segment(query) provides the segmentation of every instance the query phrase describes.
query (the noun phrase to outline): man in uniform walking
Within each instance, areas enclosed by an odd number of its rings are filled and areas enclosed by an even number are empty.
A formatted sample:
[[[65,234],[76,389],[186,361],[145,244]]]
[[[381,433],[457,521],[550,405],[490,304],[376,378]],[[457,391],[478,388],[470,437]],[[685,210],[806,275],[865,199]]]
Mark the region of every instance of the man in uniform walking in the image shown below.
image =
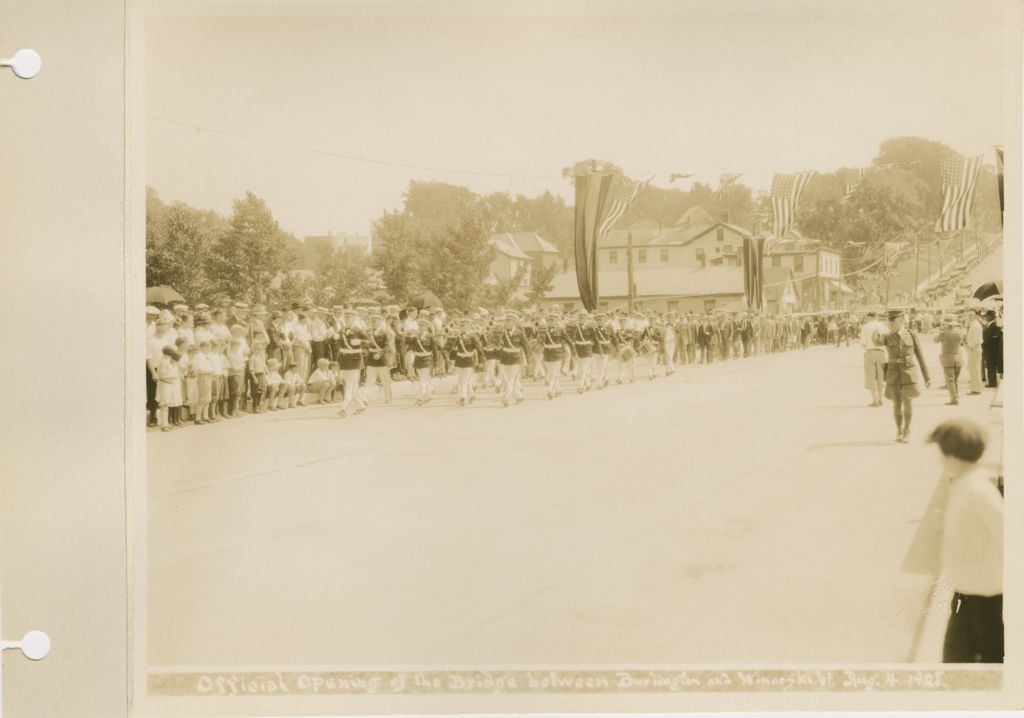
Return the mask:
[[[500,361],[502,378],[502,402],[505,407],[509,407],[513,403],[521,403],[523,396],[521,382],[523,367],[529,359],[529,345],[523,330],[518,326],[517,318],[514,314],[510,313],[505,315],[500,335],[500,346],[501,356]]]

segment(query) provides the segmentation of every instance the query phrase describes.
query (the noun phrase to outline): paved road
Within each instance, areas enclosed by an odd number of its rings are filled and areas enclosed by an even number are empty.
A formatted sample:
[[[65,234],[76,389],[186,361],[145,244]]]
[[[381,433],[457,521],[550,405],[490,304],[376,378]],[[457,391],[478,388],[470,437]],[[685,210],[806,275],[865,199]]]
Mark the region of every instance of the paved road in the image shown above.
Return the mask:
[[[149,665],[338,665],[570,663],[861,662],[905,661],[926,591],[926,578],[899,571],[936,484],[937,458],[922,440],[928,428],[952,412],[939,388],[918,399],[913,444],[897,445],[888,408],[870,408],[861,385],[860,350],[825,348],[682,369],[676,375],[548,402],[534,383],[524,404],[504,410],[491,395],[460,409],[446,391],[422,410],[404,402],[340,420],[329,406],[274,413],[149,437]],[[955,411],[989,422],[991,396],[969,397]]]

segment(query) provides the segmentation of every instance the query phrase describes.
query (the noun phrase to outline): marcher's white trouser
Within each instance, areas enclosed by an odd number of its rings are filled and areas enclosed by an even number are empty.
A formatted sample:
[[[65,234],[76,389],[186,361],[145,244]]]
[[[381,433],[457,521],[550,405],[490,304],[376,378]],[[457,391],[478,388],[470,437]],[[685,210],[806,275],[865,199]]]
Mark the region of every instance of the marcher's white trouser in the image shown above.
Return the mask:
[[[359,384],[360,372],[357,368],[353,370],[342,370],[340,374],[344,387],[342,403],[340,410],[345,411],[353,404],[358,408],[365,408],[365,403],[359,394]]]
[[[508,365],[502,364],[501,369],[502,379],[503,383],[502,392],[503,399],[509,402],[522,398],[521,378],[522,372],[522,364],[516,364]]]
[[[554,361],[544,362],[544,371],[548,393],[556,394],[561,392],[560,381],[562,363],[561,359]]]
[[[457,393],[460,398],[468,401],[470,397],[475,394],[474,390],[475,368],[471,366],[469,367],[456,367],[455,371],[457,379]]]

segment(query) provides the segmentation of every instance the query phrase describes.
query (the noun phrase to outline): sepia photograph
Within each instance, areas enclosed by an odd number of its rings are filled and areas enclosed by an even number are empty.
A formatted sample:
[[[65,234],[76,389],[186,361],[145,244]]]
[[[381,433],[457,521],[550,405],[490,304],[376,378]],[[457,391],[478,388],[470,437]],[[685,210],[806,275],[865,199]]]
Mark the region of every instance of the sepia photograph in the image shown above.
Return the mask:
[[[137,426],[140,477],[138,654],[144,697],[163,714],[254,710],[250,699],[276,699],[274,713],[499,711],[498,696],[623,698],[674,696],[679,710],[710,696],[891,693],[913,708],[921,695],[1004,691],[1004,468],[1015,443],[1004,429],[1005,375],[1019,392],[1019,352],[1003,349],[1004,296],[1020,296],[1019,237],[1003,233],[1021,198],[1004,193],[1004,177],[1019,177],[1017,4],[1002,1],[706,2],[623,3],[153,3],[135,24],[135,125],[144,154],[134,165],[145,187],[144,326],[136,326]],[[1019,322],[1019,308],[1007,307],[1008,330]]]

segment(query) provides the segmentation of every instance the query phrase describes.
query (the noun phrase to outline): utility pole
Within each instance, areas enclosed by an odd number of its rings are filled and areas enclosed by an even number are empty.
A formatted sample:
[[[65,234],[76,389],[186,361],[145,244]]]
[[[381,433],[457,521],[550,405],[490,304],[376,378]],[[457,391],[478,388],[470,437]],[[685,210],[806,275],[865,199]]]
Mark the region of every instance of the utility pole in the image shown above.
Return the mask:
[[[942,235],[940,234],[937,240],[938,254],[939,276],[940,280],[944,274],[943,267],[942,244]]]
[[[890,284],[889,257],[887,245],[884,250],[883,271],[885,274],[885,306],[888,307],[890,299]]]
[[[919,294],[919,279],[920,257],[920,232],[916,239],[915,271],[914,293],[915,297]]]
[[[633,240],[631,231],[627,233],[627,310],[631,315],[634,309],[634,296],[635,292],[632,247]]]

